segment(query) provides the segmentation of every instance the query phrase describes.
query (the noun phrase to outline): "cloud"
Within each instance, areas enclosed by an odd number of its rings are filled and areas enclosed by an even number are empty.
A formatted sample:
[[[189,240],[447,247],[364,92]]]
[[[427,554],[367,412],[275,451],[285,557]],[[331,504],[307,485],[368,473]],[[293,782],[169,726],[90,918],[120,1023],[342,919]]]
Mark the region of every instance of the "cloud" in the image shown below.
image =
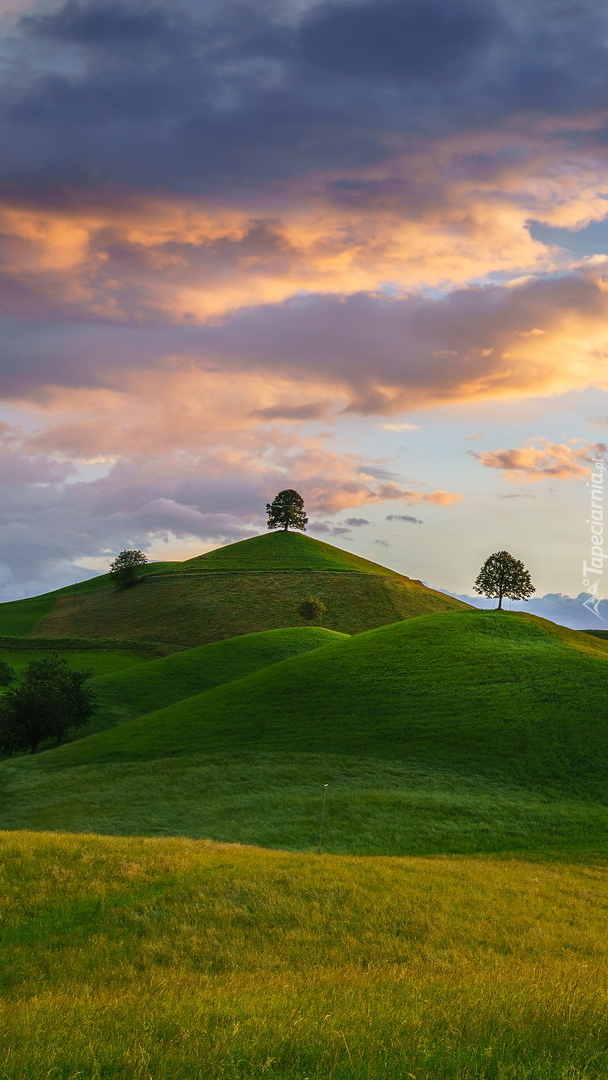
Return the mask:
[[[397,515],[391,514],[386,516],[386,521],[400,521],[415,524],[423,524],[422,520],[410,515]]]
[[[329,406],[328,402],[313,402],[308,404],[296,405],[281,404],[253,411],[251,415],[263,420],[286,420],[305,421],[322,418],[327,415]]]
[[[601,6],[582,0],[574,7],[517,2],[507,5],[490,0],[375,0],[301,5],[256,3],[193,4],[107,0],[68,0],[22,18],[9,44],[11,82],[5,97],[3,172],[26,181],[100,178],[150,188],[237,190],[245,177],[252,183],[301,175],[303,160],[311,171],[338,170],[383,162],[407,136],[489,128],[523,112],[542,117],[568,116],[574,129],[579,116],[604,110],[606,97],[605,42],[608,16]],[[493,166],[482,156],[465,163],[481,180]]]
[[[356,527],[370,526],[371,522],[364,518],[351,517],[344,520],[347,526]]]
[[[530,481],[536,481],[546,479],[570,479],[588,474],[594,457],[598,457],[606,453],[607,447],[601,443],[578,446],[552,443],[547,440],[536,440],[540,445],[529,444],[519,448],[505,449],[483,453],[467,452],[487,468],[503,470],[509,480],[524,479]]]
[[[428,405],[533,396],[607,385],[603,359],[608,349],[608,260],[577,260],[573,252],[540,239],[607,219],[606,12],[589,0],[570,5],[482,0],[327,0],[323,3],[111,0],[0,0],[0,16],[12,11],[3,43],[0,184],[0,396],[25,417],[27,432],[5,431],[2,448],[0,559],[24,580],[46,580],[48,567],[101,558],[105,549],[164,543],[163,537],[193,537],[203,545],[240,537],[260,527],[261,506],[289,481],[302,490],[312,516],[348,512],[375,502],[405,508],[425,502],[450,507],[463,497],[391,475],[386,463],[339,451],[327,433],[303,437],[344,412],[389,418],[384,430],[412,430],[398,419]],[[525,479],[583,466],[579,445],[555,457],[539,442],[493,464]]]
[[[41,387],[52,385],[120,387],[139,368],[166,372],[165,378],[184,372],[184,382],[199,370],[212,383],[222,376],[237,394],[243,373],[273,381],[283,380],[283,398],[249,408],[269,408],[280,412],[306,394],[302,418],[318,413],[317,403],[331,398],[353,412],[387,415],[434,403],[526,396],[608,385],[606,375],[596,357],[608,348],[608,289],[598,269],[511,286],[459,289],[437,299],[419,296],[391,300],[361,293],[347,298],[309,296],[241,311],[215,325],[177,325],[161,320],[154,325],[56,323],[51,334],[47,323],[5,324],[3,353],[0,359],[0,390],[6,398],[40,398]],[[529,337],[522,333],[530,324],[543,326],[544,335]]]
[[[420,425],[417,425],[409,423],[388,423],[380,425],[383,430],[392,431],[411,431],[420,430]]]
[[[334,526],[322,521],[313,521],[308,523],[307,530],[316,534],[324,535],[343,536],[349,535],[351,531],[349,528]]]
[[[388,541],[384,540],[374,540],[373,542],[374,544],[379,546],[388,547],[389,545]]]

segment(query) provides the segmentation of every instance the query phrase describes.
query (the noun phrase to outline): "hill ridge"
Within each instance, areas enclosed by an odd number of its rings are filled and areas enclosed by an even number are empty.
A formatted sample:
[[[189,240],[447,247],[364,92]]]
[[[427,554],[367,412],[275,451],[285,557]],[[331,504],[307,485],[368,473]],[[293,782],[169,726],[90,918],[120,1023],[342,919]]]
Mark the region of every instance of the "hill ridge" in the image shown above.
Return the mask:
[[[400,620],[437,611],[470,611],[462,601],[431,589],[417,581],[381,565],[298,532],[269,532],[219,548],[182,563],[160,563],[143,570],[135,587],[118,591],[109,576],[38,597],[0,606],[0,636],[88,638],[153,642],[173,647],[191,647],[226,638],[305,624],[299,605],[308,595],[318,595],[326,607],[322,626],[340,633],[355,634]]]

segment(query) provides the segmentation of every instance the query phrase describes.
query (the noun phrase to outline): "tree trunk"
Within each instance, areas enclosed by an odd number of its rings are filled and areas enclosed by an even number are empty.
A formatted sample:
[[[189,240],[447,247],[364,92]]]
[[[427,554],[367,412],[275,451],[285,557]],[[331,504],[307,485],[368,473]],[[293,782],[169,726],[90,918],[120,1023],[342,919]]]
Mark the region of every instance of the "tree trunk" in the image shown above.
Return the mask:
[[[502,594],[500,594],[499,597],[498,610],[501,610],[502,608]]]
[[[288,531],[288,526],[289,525],[285,524],[284,529],[284,531]]]

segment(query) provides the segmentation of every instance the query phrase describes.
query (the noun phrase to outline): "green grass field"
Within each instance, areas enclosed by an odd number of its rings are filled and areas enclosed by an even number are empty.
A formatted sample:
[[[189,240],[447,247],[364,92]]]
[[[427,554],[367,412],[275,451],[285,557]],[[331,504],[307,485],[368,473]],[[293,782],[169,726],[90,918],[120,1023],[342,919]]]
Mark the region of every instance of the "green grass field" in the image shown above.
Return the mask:
[[[41,635],[76,667],[93,668],[101,704],[90,733],[52,751],[0,761],[0,1080],[550,1080],[603,1080],[608,1073],[607,975],[608,849],[608,641],[519,613],[474,611],[399,575],[297,534],[277,533],[230,546],[184,564],[158,564],[142,584],[120,594],[102,578],[46,597],[0,606],[1,656],[18,669],[41,653]],[[327,600],[326,627],[296,626],[298,601],[312,592]],[[322,855],[317,855],[323,790],[327,790]]]
[[[255,1080],[602,1080],[608,1074],[608,924],[608,872],[607,865],[491,858],[373,859],[289,854],[179,840],[122,839],[5,833],[2,837],[2,991],[1,1080],[200,1080]]]
[[[52,751],[0,763],[0,827],[90,831],[114,834],[181,835],[313,851],[323,784],[331,785],[325,845],[329,851],[367,855],[454,852],[605,852],[608,835],[605,695],[608,684],[607,643],[520,613],[464,612],[412,619],[349,639],[311,628],[239,638],[174,655],[95,681],[106,697],[98,725],[127,722]],[[182,699],[201,684],[210,688]],[[273,663],[289,650],[299,654]],[[151,701],[163,708],[147,713]]]
[[[366,573],[400,579],[399,574],[376,563],[321,541],[313,539],[299,532],[278,530],[256,536],[209,552],[181,564],[183,569],[207,571],[215,570],[252,571],[345,571]]]

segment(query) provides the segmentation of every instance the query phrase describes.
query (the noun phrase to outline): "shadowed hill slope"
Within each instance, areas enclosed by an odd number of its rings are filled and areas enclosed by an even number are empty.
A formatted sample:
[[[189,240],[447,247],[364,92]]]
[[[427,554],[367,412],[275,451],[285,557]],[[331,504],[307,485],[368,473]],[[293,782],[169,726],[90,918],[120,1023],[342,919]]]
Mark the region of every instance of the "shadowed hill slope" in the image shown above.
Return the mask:
[[[63,636],[159,641],[174,645],[193,646],[231,637],[303,624],[298,608],[306,595],[318,595],[328,607],[322,625],[337,632],[352,634],[419,615],[443,611],[469,610],[464,603],[381,566],[298,533],[272,532],[214,551],[185,563],[147,573],[134,588],[119,591],[107,584],[74,592],[65,590],[51,598],[35,598],[46,605],[34,623],[23,624],[23,633],[56,638]],[[20,602],[31,606],[30,616],[37,610],[32,600]],[[13,624],[19,613],[18,606],[12,605]],[[2,630],[3,611],[0,605],[0,634]]]
[[[343,635],[318,627],[297,627],[231,638],[190,649],[140,665],[135,669],[104,675],[94,679],[91,684],[98,695],[99,707],[84,733],[98,731],[176,702],[245,676],[290,657],[345,639]]]

